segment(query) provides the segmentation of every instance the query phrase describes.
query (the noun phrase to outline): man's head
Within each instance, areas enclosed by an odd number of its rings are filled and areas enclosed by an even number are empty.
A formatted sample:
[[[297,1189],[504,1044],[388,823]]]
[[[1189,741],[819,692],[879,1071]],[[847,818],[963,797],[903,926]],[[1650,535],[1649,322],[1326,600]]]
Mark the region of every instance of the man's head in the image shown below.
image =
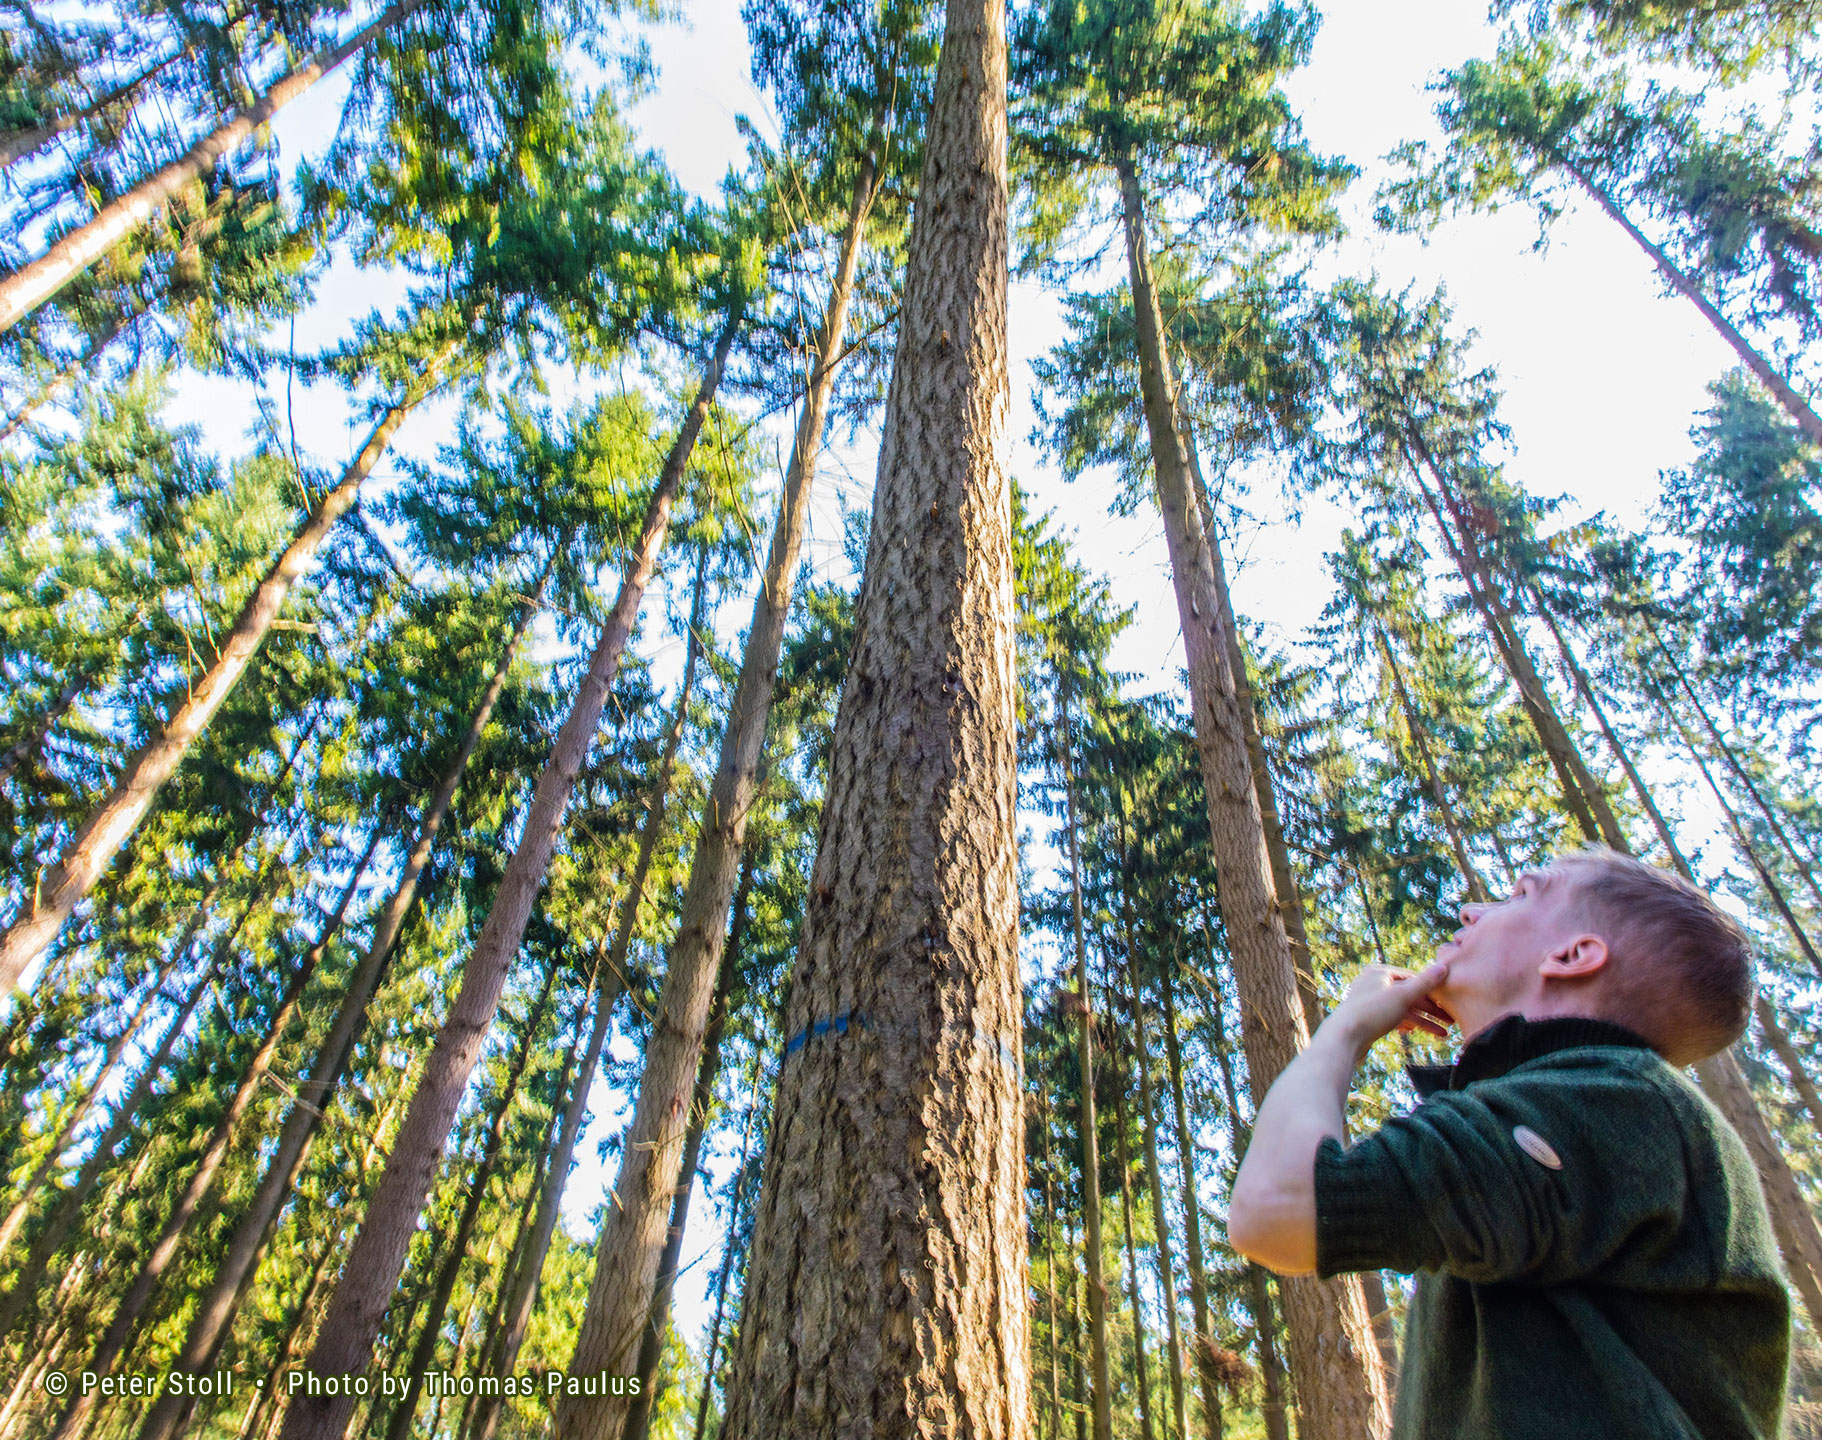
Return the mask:
[[[1606,1018],[1636,1031],[1675,1065],[1690,1065],[1729,1046],[1745,1029],[1755,989],[1747,936],[1709,897],[1676,875],[1611,851],[1592,847],[1520,876],[1511,897],[1496,903],[1464,905],[1461,926],[1437,954],[1450,962],[1447,981],[1434,995],[1469,1036],[1505,1015],[1520,1014],[1533,1019],[1570,1015]]]

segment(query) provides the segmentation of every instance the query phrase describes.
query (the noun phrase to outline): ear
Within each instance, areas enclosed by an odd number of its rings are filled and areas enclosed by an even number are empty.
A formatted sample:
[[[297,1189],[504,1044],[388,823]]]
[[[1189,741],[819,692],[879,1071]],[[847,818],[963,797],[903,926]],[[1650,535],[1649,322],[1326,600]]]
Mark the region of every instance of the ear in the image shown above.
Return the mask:
[[[1610,954],[1606,940],[1597,934],[1585,933],[1559,946],[1547,955],[1539,967],[1539,973],[1546,980],[1587,978],[1599,972],[1607,965]]]

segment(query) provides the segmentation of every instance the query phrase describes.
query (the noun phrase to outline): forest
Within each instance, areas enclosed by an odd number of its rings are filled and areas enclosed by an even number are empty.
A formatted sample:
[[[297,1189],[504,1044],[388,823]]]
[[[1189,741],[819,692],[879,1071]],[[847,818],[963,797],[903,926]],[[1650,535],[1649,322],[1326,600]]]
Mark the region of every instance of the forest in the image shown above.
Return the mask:
[[[1425,966],[1469,904],[1583,844],[1634,854],[1710,889],[1753,936],[1760,992],[1747,1036],[1693,1073],[1754,1158],[1794,1300],[1789,1434],[1822,1437],[1822,206],[1822,0],[1493,0],[1480,51],[1420,81],[1428,129],[1383,155],[1311,141],[1297,100],[1331,8],[1305,0],[742,0],[737,28],[683,44],[737,48],[756,102],[719,184],[686,183],[645,114],[665,79],[654,48],[694,7],[522,0],[3,0],[0,43],[0,1440],[972,1437],[1011,1440],[1358,1440],[1387,1434],[1409,1277],[1279,1278],[1228,1246],[1225,1205],[1259,1099],[1364,965]],[[1548,285],[1568,235],[1597,234],[1625,259],[1612,284],[1670,312],[1720,358],[1671,419],[1635,510],[1601,503],[1595,460],[1548,491],[1527,483],[1526,446],[1582,444],[1514,421],[1500,365],[1453,291],[1354,261],[1504,211]],[[1350,1116],[1363,1129],[1414,1103],[1404,1064],[1451,1047],[1406,1035],[1367,1059]],[[1252,584],[1250,555],[1299,550],[1308,584]],[[1102,564],[1101,530],[1144,537],[1151,568]]]

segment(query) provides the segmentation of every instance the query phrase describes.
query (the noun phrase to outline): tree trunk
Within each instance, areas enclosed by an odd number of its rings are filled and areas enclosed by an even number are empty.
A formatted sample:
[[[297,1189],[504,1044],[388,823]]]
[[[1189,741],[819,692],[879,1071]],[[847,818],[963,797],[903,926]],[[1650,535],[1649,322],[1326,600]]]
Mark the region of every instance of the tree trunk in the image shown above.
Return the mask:
[[[103,1093],[110,1075],[139,1031],[148,1013],[163,995],[165,982],[180,963],[188,959],[196,930],[206,921],[209,903],[220,882],[198,907],[193,925],[154,974],[152,982],[130,1018],[107,1043],[101,1067],[86,1092],[65,1117],[41,1162],[27,1179],[16,1200],[0,1224],[0,1255],[9,1248],[29,1215],[32,1204],[45,1183],[50,1179],[75,1133]]]
[[[1139,1086],[1139,1114],[1143,1132],[1143,1156],[1153,1213],[1158,1265],[1166,1327],[1168,1374],[1176,1436],[1188,1437],[1183,1380],[1183,1352],[1175,1286],[1173,1252],[1156,1145],[1156,1116],[1150,1074],[1150,1058],[1141,1005],[1136,952],[1136,928],[1133,920],[1130,839],[1122,800],[1120,810],[1120,839],[1127,861],[1128,882],[1123,884],[1121,896],[1128,1006],[1134,1064]]]
[[[1141,1440],[1153,1440],[1149,1368],[1134,1228],[1130,1157],[1128,1151],[1127,1126],[1122,1095],[1127,1077],[1120,1076],[1121,1084],[1115,1086],[1115,1126],[1121,1185],[1120,1205],[1124,1238],[1128,1297],[1132,1312],[1135,1375]]]
[[[1594,183],[1582,168],[1569,161],[1559,161],[1596,203],[1643,250],[1675,292],[1690,300],[1771,394],[1781,403],[1812,443],[1822,444],[1822,417],[1718,309],[1707,298],[1696,284],[1638,229],[1603,188]]]
[[[1111,1440],[1111,1386],[1108,1360],[1098,1122],[1096,1113],[1094,1015],[1085,939],[1078,822],[1074,778],[1074,755],[1067,682],[1059,675],[1057,693],[1060,753],[1064,779],[1070,867],[1072,928],[1078,1004],[1076,1019],[1078,1060],[1081,1078],[1078,1124],[1081,1152],[1087,1310],[1091,1361],[1094,1440]]]
[[[392,404],[372,429],[362,449],[269,570],[218,647],[213,662],[153,738],[129,760],[110,793],[67,844],[57,861],[40,874],[31,896],[0,937],[0,991],[14,986],[27,966],[40,955],[134,831],[160,790],[236,685],[274,623],[293,585],[302,576],[337,520],[349,508],[401,424],[434,385],[440,362],[427,373],[416,392]]]
[[[1058,1325],[1056,1295],[1056,1259],[1055,1234],[1059,1221],[1054,1183],[1054,1167],[1051,1144],[1052,1134],[1052,1116],[1047,1089],[1041,1082],[1038,1091],[1043,1141],[1042,1169],[1044,1200],[1043,1220],[1045,1233],[1048,1387],[1048,1411],[1050,1419],[1046,1440],[1061,1440],[1061,1380],[1058,1359]]]
[[[1714,722],[1685,669],[1665,644],[1655,625],[1647,620],[1646,625],[1658,650],[1688,697],[1712,743],[1736,778],[1745,789],[1807,889],[1815,905],[1822,906],[1822,886],[1789,836],[1773,807]]]
[[[1433,797],[1436,801],[1455,859],[1466,884],[1470,900],[1480,903],[1488,902],[1489,893],[1466,848],[1464,836],[1436,764],[1400,666],[1383,631],[1375,627],[1374,638],[1393,683],[1395,694],[1408,732],[1422,764]]]
[[[0,781],[4,781],[27,759],[35,754],[90,682],[91,677],[80,667],[73,671],[53,702],[32,724],[26,735],[0,755]],[[0,434],[0,440],[4,440],[7,434]]]
[[[1817,1135],[1822,1136],[1822,1097],[1810,1075],[1807,1063],[1797,1050],[1781,1023],[1771,1002],[1761,993],[1755,997],[1755,1013],[1761,1032],[1785,1069]]]
[[[186,1229],[207,1196],[241,1119],[252,1103],[297,1012],[307,988],[342,923],[386,826],[383,822],[374,828],[360,857],[351,870],[316,940],[293,974],[261,1044],[249,1062],[196,1167],[134,1279],[118,1306],[86,1369],[102,1376],[110,1372],[164,1273],[176,1255]],[[100,1398],[97,1390],[78,1395],[54,1431],[51,1440],[71,1440],[82,1431]]]
[[[229,1330],[241,1296],[252,1277],[271,1228],[292,1189],[332,1099],[402,927],[467,764],[484,733],[506,682],[515,655],[536,610],[555,559],[554,553],[529,604],[524,607],[445,774],[423,810],[413,844],[390,897],[374,921],[372,935],[361,960],[354,968],[335,1018],[319,1046],[308,1076],[301,1080],[255,1194],[224,1249],[209,1288],[200,1296],[175,1365],[186,1373],[203,1374]],[[194,1406],[191,1398],[166,1391],[154,1402],[141,1426],[140,1440],[170,1440],[186,1422]]]
[[[414,9],[421,0],[399,0],[340,44],[324,51],[273,85],[258,101],[235,112],[213,131],[196,142],[187,152],[99,211],[91,220],[57,240],[44,255],[0,281],[0,334],[10,329],[132,233],[146,225],[155,213],[188,186],[199,180],[281,110]]]
[[[1202,1399],[1206,1440],[1223,1440],[1225,1428],[1218,1377],[1214,1374],[1210,1349],[1214,1342],[1194,1161],[1195,1151],[1188,1122],[1181,1050],[1171,981],[1168,971],[1161,976],[1161,998],[1165,1023],[1166,1057],[1171,1090],[1173,1125],[1178,1154],[1185,1221],[1186,1261],[1196,1332],[1191,1341]]]
[[[729,1218],[721,1264],[718,1268],[715,1286],[715,1304],[704,1354],[703,1386],[698,1401],[693,1436],[695,1440],[704,1440],[713,1387],[718,1368],[728,1292],[738,1256],[737,1240],[740,1233],[747,1191],[746,1183],[754,1128],[762,1107],[756,1092],[749,1104],[743,1128],[741,1145],[729,1208]],[[758,1063],[756,1058],[749,1081],[757,1080]],[[749,1082],[749,1094],[757,1087]]]
[[[529,1012],[518,1044],[508,1066],[475,1169],[466,1182],[464,1202],[457,1223],[444,1245],[444,1257],[403,1378],[404,1392],[389,1417],[385,1440],[404,1440],[408,1437],[425,1376],[435,1359],[445,1315],[505,1141],[509,1117],[547,1009],[559,966],[553,961],[547,965],[541,990]]]
[[[584,1058],[568,1101],[526,1259],[515,1273],[494,1371],[502,1375],[512,1369],[533,1311],[539,1279],[559,1215],[560,1199],[587,1108],[588,1093],[610,1025],[612,1010],[625,982],[626,964],[657,843],[661,837],[677,752],[683,736],[698,658],[705,600],[704,569],[699,565],[677,704],[656,771],[651,797],[642,821],[637,851],[611,945],[605,957],[606,976],[601,978],[602,994]],[[491,1440],[500,1415],[500,1397],[483,1397],[471,1422],[476,1440]]]
[[[641,1382],[627,1409],[623,1440],[647,1440],[653,1411],[659,1398],[654,1389],[670,1316],[689,1209],[720,1071],[722,1048],[733,990],[737,982],[754,867],[750,851],[742,862],[739,886],[735,896],[731,930],[720,961],[719,973],[690,1103],[688,1125],[649,1315],[642,1329],[634,1372]]]
[[[1285,1372],[1274,1335],[1275,1317],[1270,1295],[1270,1280],[1262,1266],[1247,1261],[1249,1289],[1255,1328],[1255,1348],[1259,1363],[1262,1395],[1261,1417],[1268,1440],[1290,1440],[1289,1411],[1286,1395]]]
[[[732,304],[698,391],[649,503],[639,540],[625,572],[619,596],[539,781],[516,847],[464,972],[462,986],[438,1036],[399,1135],[369,1206],[324,1321],[308,1367],[319,1375],[351,1375],[364,1372],[457,1110],[495,1015],[500,995],[556,845],[576,777],[592,743],[622,653],[666,535],[670,509],[741,322],[744,303]],[[302,1397],[288,1410],[282,1440],[341,1440],[356,1397],[346,1394]]]
[[[267,896],[255,896],[217,942],[209,960],[138,1073],[133,1086],[114,1109],[108,1126],[91,1150],[70,1188],[58,1197],[51,1214],[29,1250],[9,1291],[0,1298],[0,1336],[7,1334],[35,1295],[47,1266],[70,1231],[114,1155],[115,1147],[129,1134],[139,1109],[144,1105],[170,1061],[176,1043],[197,1008],[224,967],[242,927]]]
[[[1586,770],[1538,674],[1520,635],[1462,516],[1457,500],[1408,416],[1410,430],[1404,438],[1407,464],[1493,645],[1519,694],[1520,702],[1561,785],[1565,806],[1588,842],[1625,850],[1628,843],[1607,808],[1604,791]],[[1436,484],[1441,502],[1423,477],[1426,468]],[[1445,503],[1454,522],[1444,515]]]
[[[639,1090],[614,1190],[619,1203],[606,1209],[596,1250],[596,1265],[570,1368],[571,1374],[623,1373],[651,1313],[672,1200],[680,1185],[685,1113],[703,1049],[750,810],[758,792],[758,776],[818,452],[874,185],[874,160],[869,153],[856,179],[831,298],[822,325],[765,568],[678,919],[654,1024],[645,1051]],[[633,1396],[561,1397],[555,1420],[564,1440],[619,1440]]]
[[[151,80],[185,54],[186,47],[156,61],[137,74],[115,85],[77,108],[36,126],[25,127],[0,134],[0,168],[8,168],[48,145],[57,138],[110,108],[132,97]]]
[[[949,0],[914,221],[853,651],[835,726],[818,849],[786,1011],[786,1042],[729,1391],[728,1440],[805,1440],[843,1432],[893,1440],[939,1435],[1024,1440],[1030,1423],[1021,998],[1017,948],[1016,738],[1010,493],[1005,456],[1008,409],[1005,11],[998,0]]]
[[[1151,270],[1136,172],[1128,162],[1119,173],[1139,351],[1141,386],[1188,665],[1198,751],[1206,787],[1212,854],[1221,877],[1219,898],[1242,1002],[1242,1030],[1252,1088],[1260,1096],[1308,1039],[1293,958],[1275,890],[1229,644],[1217,627],[1222,614],[1209,542],[1190,488],[1187,457],[1175,418],[1175,392]],[[1390,1420],[1387,1386],[1360,1287],[1348,1277],[1325,1281],[1306,1276],[1285,1281],[1284,1291],[1306,1440],[1356,1440],[1384,1435]]]

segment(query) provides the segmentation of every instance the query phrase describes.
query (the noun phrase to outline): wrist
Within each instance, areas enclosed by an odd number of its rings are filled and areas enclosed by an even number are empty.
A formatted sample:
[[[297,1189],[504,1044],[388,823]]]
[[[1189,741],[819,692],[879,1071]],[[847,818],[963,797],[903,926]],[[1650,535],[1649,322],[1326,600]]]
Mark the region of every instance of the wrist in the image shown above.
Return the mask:
[[[1323,1051],[1345,1066],[1349,1074],[1363,1062],[1367,1054],[1380,1035],[1351,1016],[1343,1009],[1335,1012],[1325,1019],[1311,1039],[1311,1049],[1322,1047]]]

